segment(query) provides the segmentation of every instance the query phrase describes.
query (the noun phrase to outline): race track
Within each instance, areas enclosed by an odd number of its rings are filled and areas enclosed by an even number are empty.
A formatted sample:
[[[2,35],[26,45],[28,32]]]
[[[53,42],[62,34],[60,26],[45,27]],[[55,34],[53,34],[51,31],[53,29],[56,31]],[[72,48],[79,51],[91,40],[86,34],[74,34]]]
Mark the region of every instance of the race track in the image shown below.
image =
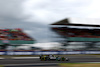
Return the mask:
[[[40,59],[39,58],[29,59],[8,59],[0,60],[0,65],[7,65],[5,66],[12,64],[16,64],[14,65],[19,64],[28,64],[33,65],[37,65],[41,64],[39,65],[44,64],[50,64],[48,65],[53,64],[66,63],[73,63],[86,62],[100,62],[100,57],[98,56],[69,56],[67,57],[71,60],[69,61],[40,61]]]

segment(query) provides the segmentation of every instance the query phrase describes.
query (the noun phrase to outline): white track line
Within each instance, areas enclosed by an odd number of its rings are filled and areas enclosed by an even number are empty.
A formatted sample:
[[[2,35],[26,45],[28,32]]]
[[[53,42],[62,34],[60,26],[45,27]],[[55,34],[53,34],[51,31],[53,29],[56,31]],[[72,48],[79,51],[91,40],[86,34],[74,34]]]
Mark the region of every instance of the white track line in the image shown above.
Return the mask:
[[[39,57],[11,57],[11,59],[39,59]],[[70,58],[77,58],[78,60],[78,57],[67,57]],[[88,56],[88,58],[89,58],[89,57]],[[90,58],[91,58],[91,57],[90,56]],[[92,58],[93,58],[93,57],[92,56]]]
[[[34,63],[36,64],[32,63],[30,64],[4,64],[4,66],[15,66],[26,65],[49,65],[58,64],[60,63]]]
[[[5,59],[5,58],[0,57],[0,60]]]
[[[10,57],[13,59],[33,59],[38,58],[40,57]]]

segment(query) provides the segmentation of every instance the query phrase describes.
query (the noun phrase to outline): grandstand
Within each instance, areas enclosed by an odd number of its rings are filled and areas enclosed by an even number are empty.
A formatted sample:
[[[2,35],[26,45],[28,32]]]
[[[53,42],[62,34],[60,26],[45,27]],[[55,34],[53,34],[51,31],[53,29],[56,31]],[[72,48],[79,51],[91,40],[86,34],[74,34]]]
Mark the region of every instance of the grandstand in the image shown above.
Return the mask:
[[[35,40],[28,35],[29,34],[24,33],[22,29],[18,28],[14,29],[0,29],[0,43],[1,49],[5,49],[6,47],[11,45],[12,46],[18,46],[22,44],[31,44],[35,43]]]
[[[82,42],[86,44],[87,46],[86,50],[87,49],[89,49],[94,48],[95,44],[100,42],[100,28],[99,30],[100,25],[95,25],[85,24],[81,24],[71,23],[69,19],[66,19],[59,21],[50,25],[54,26],[50,28],[52,29],[51,30],[55,32],[59,35],[65,39],[67,40],[63,41],[67,43],[65,44],[66,46],[69,45],[70,42]],[[88,28],[91,27],[93,28]]]

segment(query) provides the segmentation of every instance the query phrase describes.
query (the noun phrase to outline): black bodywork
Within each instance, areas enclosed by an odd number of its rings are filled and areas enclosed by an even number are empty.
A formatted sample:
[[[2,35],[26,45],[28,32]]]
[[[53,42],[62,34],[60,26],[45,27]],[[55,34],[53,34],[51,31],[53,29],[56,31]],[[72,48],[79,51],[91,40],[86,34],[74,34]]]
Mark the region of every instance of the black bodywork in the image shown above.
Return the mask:
[[[40,55],[40,60],[43,61],[48,61],[52,60],[61,61],[69,61],[69,59],[64,57],[61,57],[57,56],[57,57],[53,55]]]

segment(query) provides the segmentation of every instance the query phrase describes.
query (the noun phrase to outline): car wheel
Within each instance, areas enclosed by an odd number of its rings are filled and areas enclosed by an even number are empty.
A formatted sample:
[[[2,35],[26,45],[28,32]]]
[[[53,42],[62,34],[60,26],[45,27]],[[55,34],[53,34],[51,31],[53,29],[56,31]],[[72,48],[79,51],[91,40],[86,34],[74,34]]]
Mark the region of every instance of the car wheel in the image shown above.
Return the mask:
[[[66,61],[69,61],[69,59],[66,59]]]
[[[42,56],[41,61],[45,61],[45,58],[43,57]]]
[[[60,59],[63,61],[65,61],[65,58],[63,57]]]

